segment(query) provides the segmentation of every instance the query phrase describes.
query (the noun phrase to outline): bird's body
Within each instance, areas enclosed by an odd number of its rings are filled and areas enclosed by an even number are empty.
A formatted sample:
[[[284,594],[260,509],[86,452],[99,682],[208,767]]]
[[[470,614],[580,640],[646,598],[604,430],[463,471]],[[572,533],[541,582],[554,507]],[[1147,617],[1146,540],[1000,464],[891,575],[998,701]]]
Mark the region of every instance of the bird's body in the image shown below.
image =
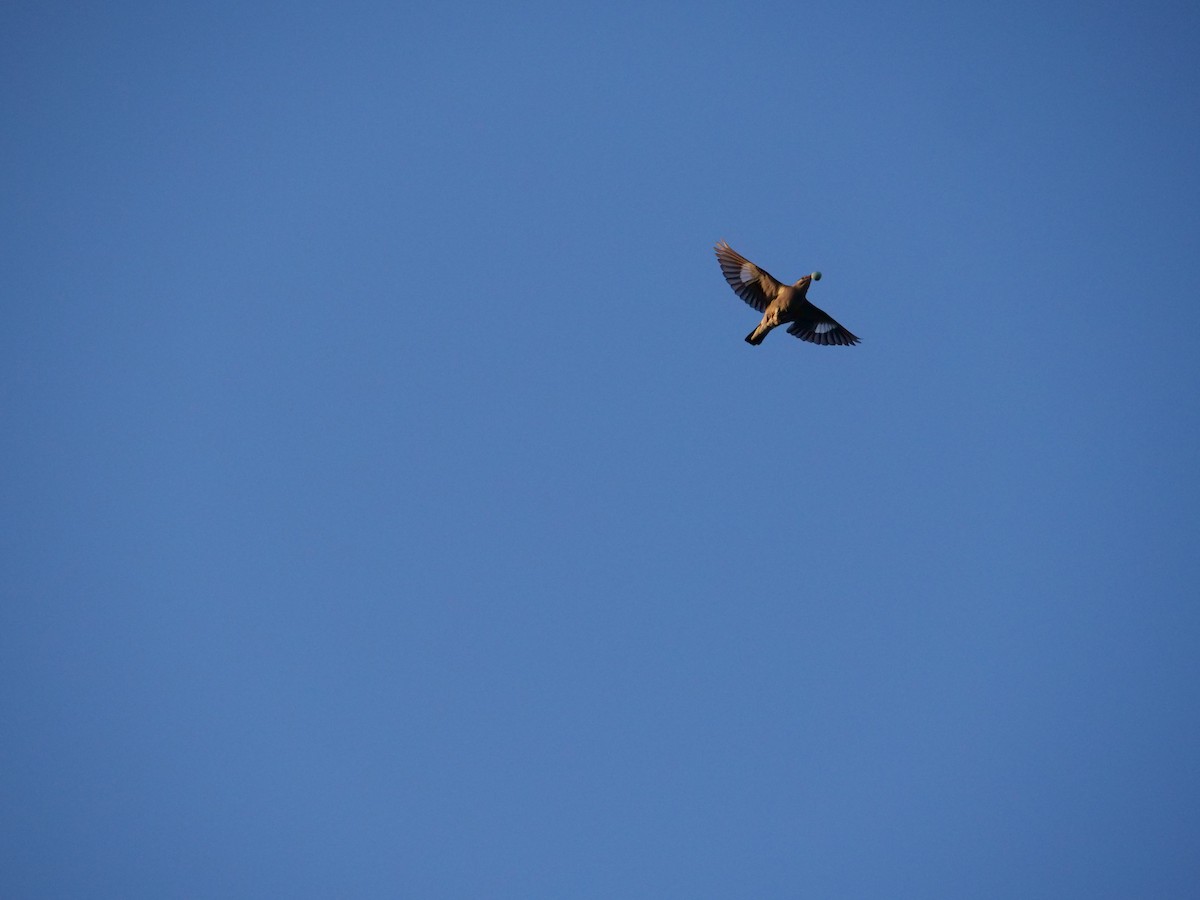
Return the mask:
[[[818,344],[851,346],[860,342],[858,338],[807,300],[807,292],[812,282],[820,279],[820,272],[815,272],[798,280],[792,285],[785,285],[735,251],[722,240],[714,249],[724,276],[731,287],[747,304],[763,314],[760,324],[746,337],[746,341],[754,345],[760,344],[770,331],[781,324],[791,323],[788,332],[801,339]]]

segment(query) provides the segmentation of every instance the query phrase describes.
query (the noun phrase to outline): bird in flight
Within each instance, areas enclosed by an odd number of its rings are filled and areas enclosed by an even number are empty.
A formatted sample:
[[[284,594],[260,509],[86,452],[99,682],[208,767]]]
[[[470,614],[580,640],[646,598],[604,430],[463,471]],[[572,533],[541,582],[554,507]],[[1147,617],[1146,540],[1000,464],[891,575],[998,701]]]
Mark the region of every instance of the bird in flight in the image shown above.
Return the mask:
[[[788,333],[803,340],[822,345],[839,345],[850,346],[858,343],[860,339],[806,299],[806,294],[812,282],[820,280],[821,272],[815,272],[801,278],[792,285],[785,285],[732,249],[724,240],[715,245],[715,252],[724,276],[731,287],[745,302],[764,316],[759,324],[745,339],[749,344],[758,345],[772,329],[789,322]]]

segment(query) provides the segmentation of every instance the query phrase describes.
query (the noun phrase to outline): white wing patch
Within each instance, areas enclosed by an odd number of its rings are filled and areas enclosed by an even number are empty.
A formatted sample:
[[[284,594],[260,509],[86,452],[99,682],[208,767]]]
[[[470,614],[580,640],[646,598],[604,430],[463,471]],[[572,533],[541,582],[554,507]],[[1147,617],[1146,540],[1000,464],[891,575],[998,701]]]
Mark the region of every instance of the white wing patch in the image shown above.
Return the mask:
[[[758,277],[758,273],[756,268],[749,264],[742,264],[740,271],[740,279],[744,285],[757,281]]]
[[[836,329],[837,327],[834,323],[826,322],[820,322],[813,328],[813,332],[817,334],[824,334]]]

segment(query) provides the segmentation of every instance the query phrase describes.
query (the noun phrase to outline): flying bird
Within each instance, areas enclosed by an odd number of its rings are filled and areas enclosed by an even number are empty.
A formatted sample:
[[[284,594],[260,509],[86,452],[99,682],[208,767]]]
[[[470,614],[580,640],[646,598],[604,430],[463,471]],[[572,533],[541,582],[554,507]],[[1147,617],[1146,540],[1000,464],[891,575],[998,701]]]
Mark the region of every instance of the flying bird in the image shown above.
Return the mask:
[[[821,272],[815,272],[803,277],[790,286],[781,283],[768,273],[733,250],[724,240],[715,245],[715,252],[724,276],[731,287],[745,302],[764,316],[759,324],[745,339],[749,344],[758,345],[773,328],[789,322],[788,333],[803,340],[822,345],[840,345],[849,346],[859,343],[859,339],[827,314],[808,301],[806,295],[812,282],[820,280]]]

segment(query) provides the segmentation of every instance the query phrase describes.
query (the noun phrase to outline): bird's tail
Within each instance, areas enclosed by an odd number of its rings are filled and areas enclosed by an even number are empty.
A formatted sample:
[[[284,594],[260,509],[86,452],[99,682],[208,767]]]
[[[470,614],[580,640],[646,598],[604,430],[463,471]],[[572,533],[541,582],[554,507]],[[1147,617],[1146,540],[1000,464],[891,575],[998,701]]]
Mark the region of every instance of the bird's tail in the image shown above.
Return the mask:
[[[760,324],[750,334],[746,336],[745,341],[752,345],[758,345],[762,343],[770,329]]]

